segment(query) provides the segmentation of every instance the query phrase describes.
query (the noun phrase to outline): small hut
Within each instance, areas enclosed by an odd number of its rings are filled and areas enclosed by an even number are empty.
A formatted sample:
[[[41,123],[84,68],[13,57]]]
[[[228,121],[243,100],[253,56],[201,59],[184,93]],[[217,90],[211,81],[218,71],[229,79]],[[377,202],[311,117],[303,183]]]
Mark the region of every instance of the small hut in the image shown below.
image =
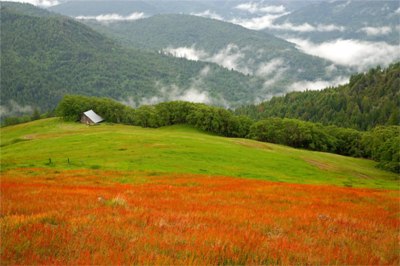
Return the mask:
[[[93,111],[94,110],[91,110],[84,112],[81,117],[80,122],[84,124],[90,125],[94,125],[99,123],[103,121],[104,119]]]

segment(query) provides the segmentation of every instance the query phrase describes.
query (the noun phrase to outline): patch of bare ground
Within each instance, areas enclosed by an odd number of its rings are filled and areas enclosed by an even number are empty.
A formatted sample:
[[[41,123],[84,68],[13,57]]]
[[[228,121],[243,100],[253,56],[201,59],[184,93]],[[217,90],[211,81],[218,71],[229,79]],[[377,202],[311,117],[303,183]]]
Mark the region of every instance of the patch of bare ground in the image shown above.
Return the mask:
[[[234,143],[242,146],[254,148],[259,149],[273,150],[273,148],[269,145],[266,143],[257,142],[253,141],[237,140],[233,140]]]
[[[307,158],[303,158],[304,161],[322,170],[327,170],[329,171],[337,169],[335,166],[327,163],[311,159]]]

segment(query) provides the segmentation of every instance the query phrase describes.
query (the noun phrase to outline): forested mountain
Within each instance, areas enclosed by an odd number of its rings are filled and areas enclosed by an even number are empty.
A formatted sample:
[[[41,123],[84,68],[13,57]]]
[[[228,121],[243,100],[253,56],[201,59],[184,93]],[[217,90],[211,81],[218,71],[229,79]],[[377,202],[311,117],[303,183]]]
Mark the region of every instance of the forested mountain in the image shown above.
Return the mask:
[[[79,16],[94,16],[104,14],[113,14],[128,15],[134,12],[142,12],[148,15],[152,15],[166,13],[183,13],[198,12],[213,8],[211,9],[218,8],[222,10],[230,1],[165,1],[161,0],[155,1],[103,1],[92,1],[69,1],[50,8],[53,11],[66,15],[74,17]]]
[[[393,44],[398,45],[400,37],[400,30],[399,26],[400,16],[400,2],[391,0],[371,1],[344,0],[342,1],[327,1],[311,2],[309,4],[275,20],[274,23],[278,25],[303,25],[308,24],[316,27],[320,26],[320,30],[312,31],[305,30],[293,31],[286,31],[283,29],[267,29],[266,31],[282,35],[286,33],[293,38],[295,36],[318,42],[332,40],[340,38],[345,39],[354,39],[370,41],[382,41]],[[331,29],[321,27],[321,25],[327,26],[330,25]]]
[[[290,87],[293,83],[303,81],[330,80],[350,74],[344,67],[335,66],[332,62],[300,52],[293,44],[269,34],[262,32],[247,29],[241,26],[217,20],[195,16],[178,14],[171,14],[167,15],[158,15],[148,18],[132,21],[115,21],[111,23],[104,23],[93,20],[84,21],[98,31],[106,34],[118,40],[129,47],[134,47],[156,51],[161,51],[165,53],[200,61],[214,62],[229,69],[233,69],[249,75],[258,77],[264,80],[264,91],[260,98],[265,99],[269,96],[292,90]]]
[[[126,16],[136,12],[144,13],[144,15],[149,16],[160,14],[201,14],[210,15],[215,14],[224,19],[230,19],[249,15],[236,7],[241,4],[250,2],[246,0],[195,0],[137,0],[133,1],[119,0],[80,0],[76,1],[70,0],[66,1],[60,0],[58,5],[53,6],[48,9],[72,17],[83,16],[95,16],[109,14],[117,14]],[[268,5],[284,5],[287,10],[294,10],[309,4],[309,0],[286,1],[288,0],[269,0]]]
[[[326,125],[335,125],[363,130],[370,129],[378,125],[400,125],[399,111],[400,105],[400,63],[396,63],[385,69],[379,67],[372,69],[366,73],[362,73],[352,76],[348,84],[341,86],[318,91],[294,92],[288,94],[282,97],[275,97],[268,101],[260,104],[243,107],[238,109],[236,113],[248,115],[256,119],[271,117],[297,118],[303,120],[322,123]]]
[[[85,95],[106,96],[122,101],[129,101],[133,104],[157,102],[161,100],[188,100],[225,105],[233,105],[253,101],[257,94],[256,88],[261,87],[261,82],[235,71],[230,71],[215,64],[190,61],[183,59],[121,47],[114,42],[86,26],[72,19],[42,10],[27,4],[1,2],[1,94],[2,116],[8,113],[26,106],[37,107],[44,111],[53,108],[65,93],[76,93]]]

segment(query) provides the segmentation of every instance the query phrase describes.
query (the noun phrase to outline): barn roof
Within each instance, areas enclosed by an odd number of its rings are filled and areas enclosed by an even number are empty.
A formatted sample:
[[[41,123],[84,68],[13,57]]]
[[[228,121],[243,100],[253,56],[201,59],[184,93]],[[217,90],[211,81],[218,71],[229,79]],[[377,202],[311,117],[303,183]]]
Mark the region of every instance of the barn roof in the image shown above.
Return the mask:
[[[92,122],[93,120],[93,123],[98,123],[104,120],[104,119],[97,114],[92,110],[91,110],[84,112],[84,115],[88,117]]]

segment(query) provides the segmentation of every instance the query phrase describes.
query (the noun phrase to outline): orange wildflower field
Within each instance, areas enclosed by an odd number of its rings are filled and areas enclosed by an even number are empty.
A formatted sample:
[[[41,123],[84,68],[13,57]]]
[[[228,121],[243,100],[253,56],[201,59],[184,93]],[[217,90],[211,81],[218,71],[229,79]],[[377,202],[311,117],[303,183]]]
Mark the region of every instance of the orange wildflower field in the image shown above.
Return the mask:
[[[72,265],[85,264],[202,264],[363,264],[374,265],[383,264],[400,265],[399,246],[399,191],[348,188],[332,186],[302,185],[225,177],[190,175],[160,176],[149,174],[96,170],[76,170],[16,169],[2,173],[1,190],[1,264],[68,264]],[[130,177],[135,183],[124,184],[120,181]]]

